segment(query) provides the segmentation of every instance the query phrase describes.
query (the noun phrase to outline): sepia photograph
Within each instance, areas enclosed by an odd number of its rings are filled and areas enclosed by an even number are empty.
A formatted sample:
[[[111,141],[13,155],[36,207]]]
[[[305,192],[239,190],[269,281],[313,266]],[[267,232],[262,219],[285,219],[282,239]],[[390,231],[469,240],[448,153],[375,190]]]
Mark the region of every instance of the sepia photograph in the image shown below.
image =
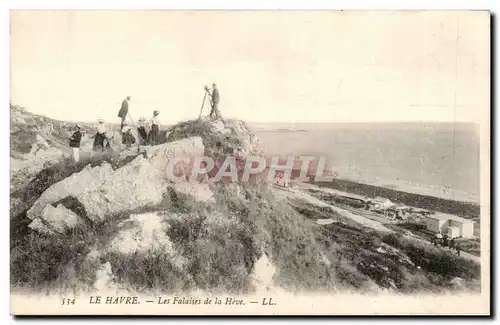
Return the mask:
[[[385,11],[327,10],[321,11],[11,10],[10,21],[10,314],[17,315],[490,315],[490,11]]]

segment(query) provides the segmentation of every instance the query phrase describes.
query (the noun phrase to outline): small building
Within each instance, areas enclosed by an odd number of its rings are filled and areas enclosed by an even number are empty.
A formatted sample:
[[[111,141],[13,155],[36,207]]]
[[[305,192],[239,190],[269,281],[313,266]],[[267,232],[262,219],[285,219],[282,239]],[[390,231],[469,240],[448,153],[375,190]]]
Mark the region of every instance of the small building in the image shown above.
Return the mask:
[[[406,220],[408,216],[410,209],[411,208],[402,204],[394,204],[388,209],[387,209],[390,215],[392,215],[394,218],[399,219]]]
[[[341,192],[339,195],[345,198],[357,201],[361,203],[366,203],[370,200],[365,196],[358,195],[353,193]]]
[[[455,238],[460,237],[460,228],[458,227],[449,226],[447,232],[447,236],[450,238]]]
[[[363,207],[367,208],[368,200],[369,199],[363,196],[350,193],[340,193],[339,196],[344,202],[345,203],[351,206],[359,207]]]
[[[412,207],[410,207],[409,211],[410,213],[419,214],[422,216],[425,216],[433,214],[432,212],[425,209],[418,208]]]
[[[380,197],[376,197],[375,199],[371,200],[371,202],[375,207],[376,209],[385,210],[386,210],[392,207],[395,204],[388,199]]]
[[[472,220],[463,218],[453,215],[441,213],[435,213],[435,214],[426,216],[425,220],[427,229],[432,231],[436,233],[440,233],[447,236],[451,238],[459,237],[466,238],[470,238],[474,236],[474,221]]]

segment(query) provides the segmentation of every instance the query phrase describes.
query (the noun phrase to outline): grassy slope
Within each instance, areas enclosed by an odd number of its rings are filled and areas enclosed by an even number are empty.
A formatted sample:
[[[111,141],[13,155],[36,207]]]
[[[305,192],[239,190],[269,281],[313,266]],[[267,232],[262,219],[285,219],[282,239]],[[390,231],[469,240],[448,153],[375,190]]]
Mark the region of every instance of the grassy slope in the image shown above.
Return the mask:
[[[449,281],[455,277],[460,277],[478,285],[475,281],[480,278],[480,266],[473,261],[457,256],[450,252],[435,247],[429,244],[405,237],[400,234],[378,232],[361,226],[350,220],[343,218],[329,209],[320,208],[304,202],[296,205],[296,209],[303,215],[313,220],[326,218],[330,218],[341,222],[316,227],[316,241],[322,244],[330,253],[333,248],[336,252],[336,262],[347,265],[349,272],[338,272],[339,276],[346,276],[343,280],[356,286],[357,282],[367,276],[382,287],[390,287],[389,279],[394,280],[394,284],[399,291],[410,293],[415,290],[439,291],[449,287]],[[378,250],[383,242],[401,251],[398,255],[391,255]],[[413,266],[403,263],[406,255],[415,265]]]
[[[226,292],[243,293],[251,289],[247,277],[262,247],[277,267],[276,283],[282,287],[293,290],[316,290],[327,291],[350,288],[367,289],[372,281],[383,287],[391,287],[390,278],[397,290],[404,292],[423,290],[437,291],[448,287],[449,280],[456,276],[469,280],[479,278],[479,266],[475,263],[429,246],[397,236],[367,231],[355,225],[334,224],[323,226],[315,225],[313,215],[336,218],[336,214],[329,214],[312,206],[303,206],[300,214],[289,205],[275,200],[269,189],[253,185],[242,188],[243,196],[234,195],[234,188],[219,184],[215,190],[216,204],[208,204],[195,201],[183,195],[171,192],[160,206],[150,207],[132,212],[166,211],[164,221],[170,225],[166,233],[182,256],[189,257],[189,264],[181,269],[174,266],[165,252],[153,251],[137,254],[108,253],[103,259],[110,262],[114,273],[119,281],[137,290],[187,290],[196,288]],[[74,278],[62,281],[59,276],[68,265],[72,266],[81,287],[93,283],[96,266],[84,262],[84,258],[94,246],[104,247],[117,229],[117,222],[128,217],[130,213],[125,213],[102,225],[94,226],[89,224],[55,239],[30,231],[11,249],[11,272],[12,284],[38,288],[67,286],[76,283]],[[395,257],[390,258],[376,251],[382,242],[392,245],[408,256],[420,269],[400,264]],[[180,214],[182,218],[173,220],[167,216],[173,213]],[[321,254],[331,261],[331,266],[321,262]],[[216,214],[222,215],[216,220],[212,217]]]

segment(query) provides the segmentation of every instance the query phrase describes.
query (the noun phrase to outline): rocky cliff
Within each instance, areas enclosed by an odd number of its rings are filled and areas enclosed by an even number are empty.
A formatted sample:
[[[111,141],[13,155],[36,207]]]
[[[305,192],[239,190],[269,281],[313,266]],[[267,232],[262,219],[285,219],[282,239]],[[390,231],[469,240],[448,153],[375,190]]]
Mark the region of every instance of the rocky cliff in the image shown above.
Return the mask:
[[[419,289],[431,290],[450,289],[452,279],[459,278],[471,286],[477,285],[478,265],[442,254],[430,247],[406,241],[380,227],[373,228],[345,219],[350,213],[305,201],[306,194],[299,190],[287,192],[273,187],[264,182],[255,184],[216,182],[212,178],[192,179],[188,177],[191,158],[204,154],[219,159],[238,151],[246,155],[260,154],[259,142],[244,122],[201,119],[177,124],[166,133],[162,144],[75,164],[67,160],[43,169],[16,192],[23,208],[17,207],[11,221],[11,277],[13,286],[29,286],[38,290],[98,290],[109,289],[138,291],[173,292],[197,290],[246,293],[258,290],[315,290],[334,292],[340,290],[359,290],[368,291],[391,290],[406,292]],[[185,177],[173,183],[165,174],[167,162],[174,158],[183,163],[176,175]],[[334,221],[322,224],[315,221],[320,217]],[[439,268],[435,261],[448,266]]]

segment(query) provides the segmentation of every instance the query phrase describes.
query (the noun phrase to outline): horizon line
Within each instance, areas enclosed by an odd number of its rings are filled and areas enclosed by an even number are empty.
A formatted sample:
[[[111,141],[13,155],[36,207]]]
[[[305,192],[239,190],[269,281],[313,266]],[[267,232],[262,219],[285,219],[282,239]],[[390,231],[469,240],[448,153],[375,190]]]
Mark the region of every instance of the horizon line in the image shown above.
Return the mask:
[[[343,121],[341,120],[328,122],[322,121],[298,121],[300,122],[292,121],[255,121],[247,120],[235,117],[228,117],[222,119],[233,120],[239,120],[249,124],[309,124],[324,125],[347,124],[430,124],[428,123],[437,124],[481,124],[474,121],[452,121],[430,120],[421,120],[415,121],[411,120],[391,121]],[[58,121],[77,122],[93,124],[98,122],[96,118],[94,122],[92,119],[85,120],[74,120],[70,119],[66,120],[58,119],[45,114],[37,113],[23,106],[11,103],[10,106],[22,109],[34,115],[40,115]],[[170,123],[165,123],[164,125],[170,126],[183,121],[194,120],[198,118],[195,117],[191,119],[185,119]],[[103,119],[110,124],[119,124],[121,123]],[[9,113],[10,115],[10,108]]]

